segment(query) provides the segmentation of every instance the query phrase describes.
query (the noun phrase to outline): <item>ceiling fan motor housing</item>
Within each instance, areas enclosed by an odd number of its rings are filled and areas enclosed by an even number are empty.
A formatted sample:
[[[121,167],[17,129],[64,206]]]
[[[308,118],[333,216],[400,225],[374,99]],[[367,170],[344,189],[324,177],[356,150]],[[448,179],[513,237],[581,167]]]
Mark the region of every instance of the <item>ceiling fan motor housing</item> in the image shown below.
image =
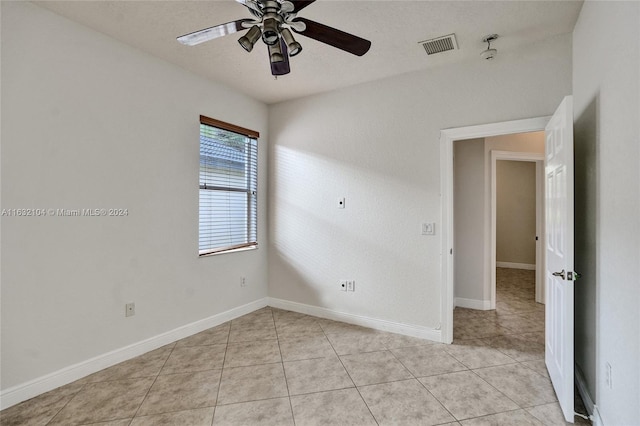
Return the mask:
[[[279,13],[280,9],[280,4],[276,1],[272,0],[268,0],[263,3],[264,7],[262,39],[266,44],[271,46],[277,43],[279,39],[280,27],[282,23],[282,18]]]

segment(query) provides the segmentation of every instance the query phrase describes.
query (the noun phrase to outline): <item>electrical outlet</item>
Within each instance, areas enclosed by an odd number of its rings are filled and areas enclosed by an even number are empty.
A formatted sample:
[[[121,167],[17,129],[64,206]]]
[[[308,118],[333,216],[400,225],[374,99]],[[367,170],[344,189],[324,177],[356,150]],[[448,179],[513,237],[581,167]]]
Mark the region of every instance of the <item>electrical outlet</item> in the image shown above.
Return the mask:
[[[245,277],[241,277],[240,284],[241,287],[246,287],[246,279]]]
[[[605,366],[605,383],[608,389],[613,389],[613,387],[612,366],[607,362]]]
[[[341,292],[342,291],[347,291],[347,280],[341,280],[339,282]]]
[[[127,317],[134,316],[135,314],[135,303],[131,302],[133,303],[127,303],[125,306],[125,316]]]
[[[353,280],[348,280],[347,283],[347,291],[354,292],[355,290],[355,281]]]

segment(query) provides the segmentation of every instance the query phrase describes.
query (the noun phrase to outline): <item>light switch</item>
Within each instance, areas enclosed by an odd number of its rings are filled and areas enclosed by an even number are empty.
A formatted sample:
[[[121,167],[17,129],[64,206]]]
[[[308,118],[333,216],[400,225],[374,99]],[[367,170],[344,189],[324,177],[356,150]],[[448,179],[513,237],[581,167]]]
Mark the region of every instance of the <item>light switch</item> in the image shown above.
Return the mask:
[[[422,223],[422,235],[435,235],[435,223]]]

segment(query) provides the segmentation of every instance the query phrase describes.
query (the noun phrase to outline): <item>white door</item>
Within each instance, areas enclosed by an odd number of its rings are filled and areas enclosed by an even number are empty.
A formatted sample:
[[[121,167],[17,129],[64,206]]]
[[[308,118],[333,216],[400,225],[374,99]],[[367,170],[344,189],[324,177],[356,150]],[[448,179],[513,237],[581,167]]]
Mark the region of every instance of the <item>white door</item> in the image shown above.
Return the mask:
[[[546,127],[545,162],[546,238],[545,262],[546,306],[545,362],[566,421],[574,422],[574,278],[574,233],[573,202],[574,190],[573,175],[573,111],[572,96],[566,96]]]

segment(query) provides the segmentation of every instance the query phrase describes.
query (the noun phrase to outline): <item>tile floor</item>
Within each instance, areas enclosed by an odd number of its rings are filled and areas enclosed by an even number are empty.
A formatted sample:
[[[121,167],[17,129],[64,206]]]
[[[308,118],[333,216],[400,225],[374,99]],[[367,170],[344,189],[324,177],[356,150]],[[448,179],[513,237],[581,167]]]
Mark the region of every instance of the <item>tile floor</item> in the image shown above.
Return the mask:
[[[445,345],[267,307],[99,372],[0,412],[0,425],[103,425],[108,426],[177,425],[441,425],[548,425],[565,424],[544,365],[544,308],[533,301],[533,271],[500,270],[498,274],[497,311],[455,310],[455,341],[453,345]]]

